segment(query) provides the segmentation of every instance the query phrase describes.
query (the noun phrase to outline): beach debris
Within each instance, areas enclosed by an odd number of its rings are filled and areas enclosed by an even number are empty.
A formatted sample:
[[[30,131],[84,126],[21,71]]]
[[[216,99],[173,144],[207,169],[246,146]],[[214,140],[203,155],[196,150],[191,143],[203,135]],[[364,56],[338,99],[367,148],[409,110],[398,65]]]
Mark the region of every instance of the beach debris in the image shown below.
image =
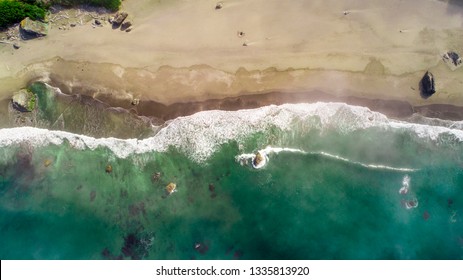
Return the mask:
[[[176,192],[176,184],[171,182],[171,183],[168,184],[165,189],[167,194],[167,195],[171,195],[172,193]]]
[[[105,169],[105,172],[109,174],[110,172],[111,174],[113,170],[112,165],[108,164]]]
[[[435,83],[434,78],[431,72],[427,71],[423,77],[422,78],[419,84],[420,92],[422,98],[426,99],[433,95],[436,92],[435,87]]]
[[[443,55],[443,59],[446,64],[453,70],[454,70],[462,65],[462,58],[456,52],[452,51],[448,51]]]
[[[248,46],[247,42],[245,42],[241,45],[245,47]]]
[[[12,105],[15,110],[22,112],[32,112],[36,107],[37,98],[36,97],[32,92],[26,89],[23,89],[13,95],[12,100]]]
[[[223,8],[223,3],[222,2],[218,2],[215,7],[215,10],[218,10]]]
[[[245,32],[241,31],[237,31],[237,36],[240,38],[245,36]]]
[[[114,17],[111,22],[114,28],[118,28],[124,21],[128,16],[128,13],[126,12],[117,12],[115,16]]]
[[[50,159],[45,159],[43,163],[45,167],[49,167],[52,163],[52,160]]]
[[[264,158],[260,152],[257,152],[255,155],[253,162],[253,165],[257,166],[261,164],[264,160]]]
[[[29,35],[36,37],[46,36],[48,33],[49,27],[48,23],[47,23],[40,21],[33,20],[28,17],[27,17],[20,22],[20,30],[28,34]]]

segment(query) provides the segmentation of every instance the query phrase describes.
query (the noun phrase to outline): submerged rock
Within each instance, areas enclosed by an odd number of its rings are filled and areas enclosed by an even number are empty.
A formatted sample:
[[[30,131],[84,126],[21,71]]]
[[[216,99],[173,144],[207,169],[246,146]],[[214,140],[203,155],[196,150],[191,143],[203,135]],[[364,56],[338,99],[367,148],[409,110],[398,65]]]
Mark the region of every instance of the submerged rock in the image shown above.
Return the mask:
[[[422,98],[428,98],[436,92],[435,89],[435,85],[434,78],[431,72],[427,71],[421,80],[419,85],[420,91]]]
[[[20,22],[20,30],[30,35],[38,37],[42,36],[46,36],[48,33],[49,27],[48,23],[33,20],[27,17]]]
[[[169,195],[176,191],[176,184],[171,182],[172,183],[169,183],[166,187],[166,191],[168,195]]]
[[[105,172],[108,173],[112,173],[113,170],[112,165],[107,165],[105,169]]]
[[[21,112],[29,112],[33,111],[36,107],[36,105],[37,99],[35,94],[34,94],[30,91],[26,89],[23,89],[13,95],[12,100],[12,104],[13,108]]]

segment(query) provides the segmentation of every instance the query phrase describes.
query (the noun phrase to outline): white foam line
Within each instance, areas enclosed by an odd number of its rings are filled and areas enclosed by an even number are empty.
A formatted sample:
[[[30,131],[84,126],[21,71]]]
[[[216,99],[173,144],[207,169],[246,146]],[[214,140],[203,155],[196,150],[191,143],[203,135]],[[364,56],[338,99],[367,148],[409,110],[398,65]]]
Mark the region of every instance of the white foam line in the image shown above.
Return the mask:
[[[257,152],[262,153],[260,154],[268,155],[273,153],[277,154],[283,152],[299,153],[300,154],[320,155],[329,158],[334,159],[345,162],[351,164],[358,165],[366,168],[373,169],[387,170],[403,172],[415,172],[420,169],[407,168],[395,167],[384,165],[368,164],[350,160],[346,158],[336,155],[331,154],[326,152],[307,152],[300,149],[279,147],[271,147],[269,146]],[[242,154],[237,156],[236,159],[237,162],[243,162],[243,160],[253,160],[256,154]]]
[[[459,143],[463,142],[463,131],[439,126],[423,125],[392,121],[382,114],[371,111],[367,108],[339,103],[325,103],[319,102],[310,104],[286,104],[278,106],[274,105],[254,109],[234,111],[229,112],[216,110],[199,112],[191,116],[177,118],[159,130],[155,136],[143,140],[131,139],[126,140],[111,138],[103,138],[97,139],[87,136],[58,131],[51,131],[44,129],[25,127],[0,130],[0,147],[26,142],[34,145],[41,146],[50,144],[61,145],[65,139],[74,147],[79,149],[107,147],[118,157],[125,158],[131,155],[155,151],[161,152],[165,151],[170,147],[175,147],[197,162],[202,162],[208,159],[221,145],[233,140],[239,143],[254,133],[268,132],[271,127],[285,131],[293,130],[295,124],[303,124],[306,130],[315,129],[323,131],[323,129],[335,129],[343,133],[347,133],[371,127],[376,127],[388,129],[405,129],[413,131],[418,136],[438,141],[440,134],[453,135],[451,139]],[[364,165],[370,168],[378,168],[387,169],[390,167],[379,165]],[[413,170],[406,168],[401,168],[397,170],[406,171]],[[290,148],[275,148],[284,151]]]
[[[392,166],[383,165],[367,164],[355,161],[352,161],[346,158],[341,157],[336,155],[334,155],[324,152],[318,152],[312,154],[319,154],[327,157],[332,158],[346,162],[353,164],[362,166],[366,168],[375,169],[388,170],[404,172],[415,172],[419,170],[419,169],[408,168],[390,167]]]

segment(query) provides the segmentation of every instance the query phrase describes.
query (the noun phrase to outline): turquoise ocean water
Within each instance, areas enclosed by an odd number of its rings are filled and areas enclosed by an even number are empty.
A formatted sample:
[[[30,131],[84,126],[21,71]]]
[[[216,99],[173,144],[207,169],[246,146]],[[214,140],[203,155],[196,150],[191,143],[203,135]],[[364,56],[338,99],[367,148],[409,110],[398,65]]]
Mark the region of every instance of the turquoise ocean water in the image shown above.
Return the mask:
[[[395,121],[365,108],[338,103],[316,103],[275,106],[232,112],[210,111],[176,119],[161,127],[155,136],[142,139],[93,138],[71,133],[27,127],[0,130],[0,259],[463,259],[463,131],[461,122],[441,122],[437,125],[417,124]],[[258,150],[267,158],[266,164],[260,169],[252,168],[252,158]],[[171,182],[176,184],[176,191],[169,195],[165,188]]]

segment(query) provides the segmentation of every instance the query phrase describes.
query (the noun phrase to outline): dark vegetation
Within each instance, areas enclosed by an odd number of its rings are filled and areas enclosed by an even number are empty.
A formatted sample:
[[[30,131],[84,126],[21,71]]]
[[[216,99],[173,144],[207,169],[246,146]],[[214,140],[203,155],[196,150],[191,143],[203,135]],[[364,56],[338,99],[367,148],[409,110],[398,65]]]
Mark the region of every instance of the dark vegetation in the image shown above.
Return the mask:
[[[26,2],[36,2],[34,1],[27,1],[5,0],[0,0],[0,28],[5,28],[10,25],[16,23],[20,21],[26,17],[30,17],[32,19],[44,19],[46,13],[46,9],[42,3],[35,5]]]
[[[104,7],[110,10],[114,11],[118,10],[121,4],[121,0],[52,0],[48,2],[52,2],[54,4],[59,4],[65,6],[66,6],[89,5],[99,7]]]
[[[26,17],[36,20],[44,19],[48,9],[53,4],[59,4],[67,7],[82,5],[87,5],[99,7],[103,7],[115,11],[119,9],[122,0],[0,0],[0,29],[2,29],[19,22]]]

